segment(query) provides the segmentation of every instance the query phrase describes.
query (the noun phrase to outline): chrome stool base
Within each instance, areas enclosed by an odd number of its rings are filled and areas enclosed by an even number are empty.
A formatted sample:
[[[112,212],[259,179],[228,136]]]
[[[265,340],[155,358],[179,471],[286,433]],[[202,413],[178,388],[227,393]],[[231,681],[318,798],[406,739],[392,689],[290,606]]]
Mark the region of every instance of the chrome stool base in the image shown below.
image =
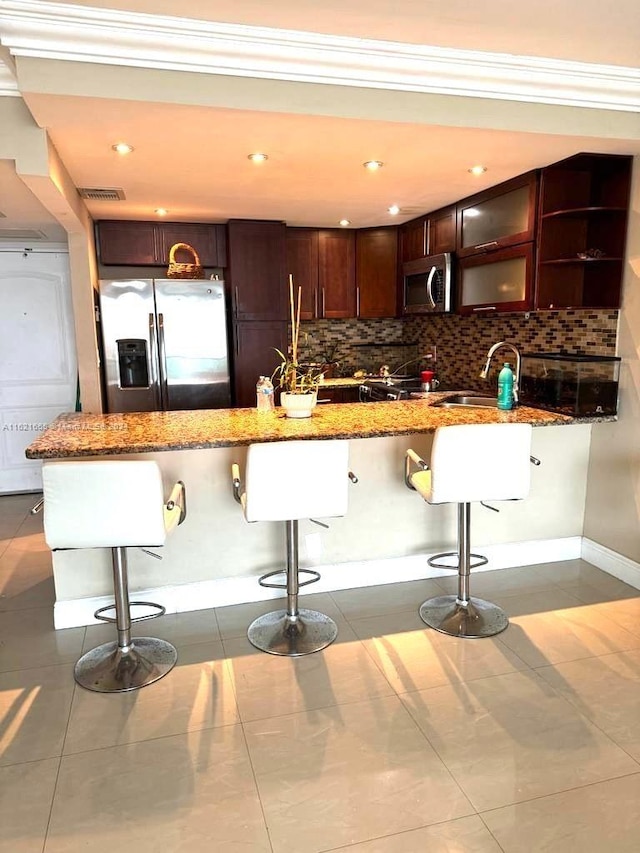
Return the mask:
[[[479,638],[490,637],[500,633],[508,627],[508,618],[502,609],[493,603],[473,597],[465,604],[454,595],[444,595],[425,601],[421,606],[419,612],[421,619],[430,627],[442,633],[463,638]]]
[[[300,609],[295,617],[283,610],[270,612],[254,620],[248,628],[248,638],[252,645],[265,652],[276,655],[297,657],[320,651],[328,646],[336,639],[338,632],[337,626],[331,618],[317,611]]]
[[[74,674],[76,682],[86,689],[96,692],[107,693],[125,692],[138,689],[161,679],[173,668],[177,660],[177,652],[173,645],[161,639],[143,637],[134,639],[128,647],[120,647],[117,642],[113,641],[94,648],[81,657],[75,665]]]

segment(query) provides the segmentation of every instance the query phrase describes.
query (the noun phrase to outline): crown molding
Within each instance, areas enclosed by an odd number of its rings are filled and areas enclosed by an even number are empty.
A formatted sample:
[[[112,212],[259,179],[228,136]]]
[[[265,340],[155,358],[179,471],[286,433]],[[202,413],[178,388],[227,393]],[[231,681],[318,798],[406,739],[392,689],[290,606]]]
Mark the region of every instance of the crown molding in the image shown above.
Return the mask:
[[[640,69],[536,57],[443,48],[280,29],[229,24],[33,0],[0,0],[0,42],[16,56],[267,79],[506,100],[633,112],[640,111]]]

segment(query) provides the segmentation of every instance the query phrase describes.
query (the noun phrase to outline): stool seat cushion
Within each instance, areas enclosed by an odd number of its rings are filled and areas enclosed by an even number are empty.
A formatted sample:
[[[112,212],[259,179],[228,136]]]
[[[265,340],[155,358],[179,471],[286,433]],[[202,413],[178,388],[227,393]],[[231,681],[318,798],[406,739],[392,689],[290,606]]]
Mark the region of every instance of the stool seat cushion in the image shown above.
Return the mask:
[[[44,522],[45,539],[50,549],[143,546],[160,546],[164,544],[166,536],[162,479],[158,465],[152,461],[119,461],[83,461],[45,462],[43,466]]]
[[[348,503],[348,440],[312,441],[290,441],[251,445],[248,450],[245,476],[245,492],[242,503],[247,521],[282,521],[316,517],[335,517],[346,515]]]
[[[410,480],[424,499],[433,504],[453,502],[460,503],[522,499],[528,495],[530,487],[530,463],[532,427],[528,424],[501,423],[445,426],[436,429],[430,459],[430,471],[415,473]]]

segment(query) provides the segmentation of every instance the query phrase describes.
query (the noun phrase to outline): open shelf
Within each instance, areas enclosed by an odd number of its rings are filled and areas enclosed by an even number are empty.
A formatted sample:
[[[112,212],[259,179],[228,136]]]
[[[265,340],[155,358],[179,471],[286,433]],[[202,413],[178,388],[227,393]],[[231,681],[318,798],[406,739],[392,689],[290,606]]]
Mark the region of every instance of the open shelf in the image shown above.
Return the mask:
[[[565,258],[549,259],[540,261],[541,264],[598,264],[614,262],[620,263],[623,259],[619,257],[589,258],[583,258],[571,257],[569,258]]]
[[[550,211],[542,214],[542,219],[546,219],[558,217],[568,217],[615,213],[621,213],[626,214],[627,207],[599,206],[589,206],[587,207],[577,207]]]

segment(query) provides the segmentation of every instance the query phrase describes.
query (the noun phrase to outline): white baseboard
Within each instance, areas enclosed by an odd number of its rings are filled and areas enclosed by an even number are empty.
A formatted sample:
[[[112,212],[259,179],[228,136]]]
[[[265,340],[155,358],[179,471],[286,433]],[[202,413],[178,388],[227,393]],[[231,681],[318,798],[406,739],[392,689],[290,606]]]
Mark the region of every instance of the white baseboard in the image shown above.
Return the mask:
[[[583,537],[582,542],[581,557],[586,561],[598,568],[640,590],[640,564],[600,544]]]
[[[280,591],[261,587],[255,577],[234,577],[130,592],[132,600],[154,601],[165,606],[167,613],[185,612],[281,597]],[[312,567],[321,573],[320,581],[302,590],[300,594],[332,591],[452,575],[455,570],[434,569],[427,564],[427,559],[434,554],[420,554],[395,558],[354,562]],[[599,564],[585,555],[582,537],[577,536],[547,540],[539,540],[474,547],[474,551],[481,553],[488,558],[488,564],[474,571],[486,571],[567,560],[583,557],[594,564]],[[54,608],[54,624],[57,629],[97,624],[93,614],[97,609],[113,602],[112,596],[95,597],[56,601]],[[597,566],[608,572],[604,566]]]

